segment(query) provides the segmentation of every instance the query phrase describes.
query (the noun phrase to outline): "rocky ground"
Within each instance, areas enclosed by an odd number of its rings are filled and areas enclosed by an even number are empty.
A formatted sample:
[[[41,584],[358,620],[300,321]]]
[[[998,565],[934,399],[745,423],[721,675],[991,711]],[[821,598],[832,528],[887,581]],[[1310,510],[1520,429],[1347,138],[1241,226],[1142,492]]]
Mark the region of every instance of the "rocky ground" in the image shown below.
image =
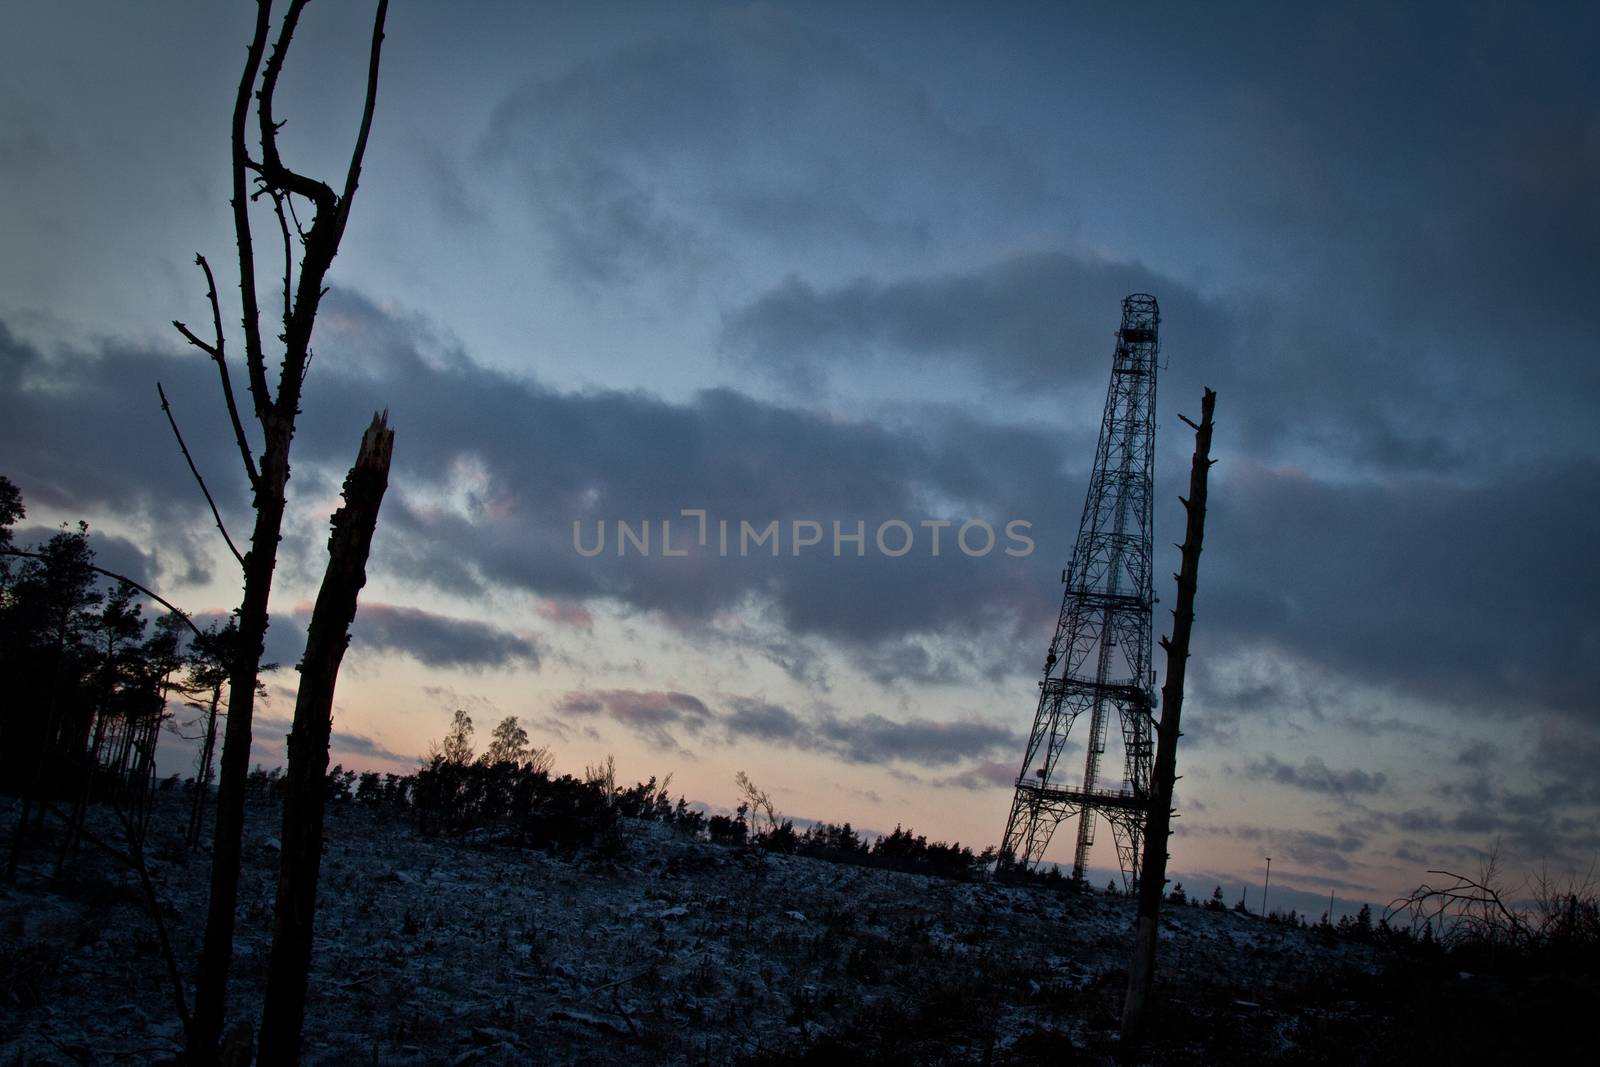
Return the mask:
[[[911,875],[692,841],[659,824],[626,820],[621,851],[563,857],[493,842],[417,836],[404,821],[346,803],[330,811],[303,1058],[309,1064],[699,1063],[977,1063],[1111,1062],[1125,980],[1132,903],[1121,897]],[[179,1050],[181,1031],[154,930],[135,877],[102,851],[84,845],[64,879],[50,885],[52,848],[29,851],[16,885],[0,885],[0,1064],[156,1063]],[[1160,962],[1161,1021],[1143,1058],[1150,1062],[1381,1062],[1392,1019],[1372,1000],[1379,950],[1225,911],[1179,906],[1166,911]],[[248,821],[230,1018],[259,1018],[276,869],[277,809],[266,803]],[[196,959],[209,864],[181,847],[184,798],[174,792],[156,813],[147,856],[180,964]],[[91,826],[107,838],[119,837],[108,812],[97,811]],[[0,807],[6,834],[16,822],[15,804]]]

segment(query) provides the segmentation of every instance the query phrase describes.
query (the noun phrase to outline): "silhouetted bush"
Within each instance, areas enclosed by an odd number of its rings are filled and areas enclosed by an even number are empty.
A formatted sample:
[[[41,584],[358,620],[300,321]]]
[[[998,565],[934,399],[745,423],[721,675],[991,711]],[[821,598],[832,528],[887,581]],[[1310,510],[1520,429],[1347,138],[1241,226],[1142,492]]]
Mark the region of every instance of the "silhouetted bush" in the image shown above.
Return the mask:
[[[799,850],[800,838],[794,829],[792,821],[784,820],[777,826],[759,836],[758,841],[761,847],[769,851],[787,854],[794,854]]]
[[[501,831],[495,838],[523,846],[569,852],[580,848],[603,845],[609,849],[618,845],[618,820],[624,812],[647,818],[669,818],[673,808],[651,782],[614,795],[596,781],[581,780],[568,775],[553,777],[536,765],[511,761],[458,763],[437,754],[410,779],[391,779],[383,788],[386,801],[397,808],[405,805],[407,796],[417,827],[425,833],[463,834],[472,831]],[[648,804],[638,803],[647,790],[653,794]]]
[[[712,842],[725,845],[743,845],[747,840],[747,827],[742,819],[721,815],[711,815],[707,825],[709,837]]]
[[[962,880],[968,880],[994,860],[992,848],[978,855],[958,843],[928,842],[925,836],[916,834],[897,825],[893,832],[869,844],[847,824],[818,823],[801,832],[795,831],[792,821],[786,820],[755,836],[751,842],[769,851],[806,856],[834,862],[920,873]],[[745,840],[744,820],[712,815],[710,827],[711,840],[727,844],[741,843]]]

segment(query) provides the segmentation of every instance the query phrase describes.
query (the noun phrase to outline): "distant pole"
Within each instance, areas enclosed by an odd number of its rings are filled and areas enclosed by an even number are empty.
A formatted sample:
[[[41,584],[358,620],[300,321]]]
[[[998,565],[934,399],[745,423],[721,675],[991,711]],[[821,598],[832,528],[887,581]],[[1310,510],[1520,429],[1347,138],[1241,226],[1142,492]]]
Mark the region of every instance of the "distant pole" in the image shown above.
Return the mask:
[[[1271,856],[1266,857],[1266,872],[1263,892],[1262,911],[1263,918],[1269,917],[1267,906],[1268,893],[1270,886],[1270,872]]]
[[[1180,572],[1176,577],[1178,591],[1171,638],[1161,638],[1160,645],[1167,652],[1166,676],[1161,696],[1161,719],[1156,728],[1157,744],[1143,831],[1143,858],[1140,867],[1135,938],[1121,1028],[1122,1048],[1135,1049],[1141,1040],[1146,1006],[1153,988],[1160,908],[1164,890],[1175,780],[1175,764],[1186,673],[1203,536],[1212,431],[1215,393],[1208,388],[1203,391],[1201,423],[1178,416],[1197,431],[1188,499],[1182,500],[1187,514],[1185,540],[1181,548]]]

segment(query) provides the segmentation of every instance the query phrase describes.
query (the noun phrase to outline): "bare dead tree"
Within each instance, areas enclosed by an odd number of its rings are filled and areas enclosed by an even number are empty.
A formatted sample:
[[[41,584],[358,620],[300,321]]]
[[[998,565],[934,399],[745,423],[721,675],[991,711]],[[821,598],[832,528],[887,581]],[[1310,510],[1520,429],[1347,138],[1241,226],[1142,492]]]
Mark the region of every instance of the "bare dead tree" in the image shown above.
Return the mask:
[[[1485,955],[1491,967],[1499,956],[1539,958],[1542,967],[1557,971],[1568,968],[1589,969],[1600,945],[1600,882],[1596,881],[1594,863],[1581,875],[1573,871],[1561,878],[1544,869],[1526,876],[1516,889],[1510,888],[1502,871],[1498,840],[1489,850],[1474,876],[1433,869],[1426,873],[1448,881],[1426,882],[1391,903],[1384,913],[1385,924],[1406,918],[1414,934],[1419,928],[1433,933],[1439,945],[1449,950],[1468,949]]]
[[[549,746],[535,746],[530,749],[524,760],[524,766],[530,772],[536,774],[550,774],[554,767],[555,755]]]
[[[198,848],[214,772],[215,753],[223,690],[231,667],[231,645],[237,634],[236,624],[231,620],[226,628],[213,627],[192,642],[189,656],[187,677],[180,686],[187,695],[204,699],[186,701],[186,706],[198,713],[197,718],[187,726],[199,728],[199,733],[190,735],[175,725],[173,731],[186,740],[200,742],[194,778],[194,791],[185,839],[186,846],[192,850]]]
[[[1544,870],[1532,875],[1529,881],[1534,907],[1535,922],[1541,938],[1548,943],[1573,946],[1592,952],[1595,946],[1600,946],[1600,885],[1595,876],[1596,863],[1592,861],[1587,871],[1581,876],[1573,872],[1564,877],[1557,877]]]
[[[584,775],[585,782],[599,791],[607,807],[614,807],[619,790],[616,784],[615,758],[609,753],[603,762],[593,765],[586,765]]]
[[[1198,576],[1198,565],[1203,543],[1208,474],[1213,461],[1209,457],[1212,436],[1215,393],[1208,388],[1203,391],[1201,423],[1183,420],[1197,431],[1192,463],[1189,497],[1182,500],[1187,514],[1185,541],[1181,547],[1180,571],[1175,577],[1178,590],[1172,636],[1159,641],[1167,656],[1167,671],[1163,689],[1141,867],[1134,950],[1130,963],[1128,988],[1121,1025],[1121,1039],[1125,1048],[1135,1048],[1141,1039],[1146,1009],[1153,983],[1158,934],[1159,911],[1164,892],[1168,842],[1176,777],[1175,763]]]
[[[366,580],[365,568],[389,471],[394,437],[384,416],[374,416],[343,486],[345,505],[333,516],[327,569],[311,617],[288,750],[279,880],[260,1044],[260,1062],[265,1065],[298,1063],[312,945],[313,927],[323,839],[323,822],[333,697],[340,663],[349,641],[348,630],[356,612],[358,594]]]
[[[259,462],[251,449],[232,386],[214,276],[204,256],[195,257],[207,280],[214,335],[208,343],[177,320],[174,328],[216,363],[239,454],[252,490],[255,518],[249,549],[243,559],[244,594],[238,614],[239,642],[231,668],[227,720],[221,756],[208,916],[196,978],[196,1004],[185,1055],[193,1063],[215,1062],[223,1029],[236,909],[246,781],[256,689],[290,472],[290,450],[312,351],[312,334],[327,276],[347,225],[373,119],[388,0],[378,0],[371,39],[363,111],[341,190],[287,167],[279,152],[275,98],[286,56],[308,0],[291,0],[273,40],[271,0],[257,0],[256,20],[234,104],[231,128],[231,203],[237,247],[245,367],[250,407],[261,434]],[[250,215],[251,202],[263,198],[271,203],[283,238],[281,361],[276,393],[269,386],[257,288],[256,253]],[[295,217],[300,259],[297,270],[286,211]],[[309,204],[310,226],[301,229],[296,200]],[[252,99],[257,117],[254,146],[249,132]]]
[[[186,846],[192,850],[198,848],[214,773],[215,751],[222,686],[220,680],[212,689],[207,706],[190,704],[201,709],[204,726],[200,736],[201,748],[197,757],[194,796],[185,837]]]
[[[1413,926],[1427,925],[1433,927],[1442,943],[1447,945],[1470,940],[1485,945],[1523,946],[1536,939],[1537,930],[1528,917],[1508,904],[1502,880],[1499,841],[1488,850],[1476,878],[1443,870],[1430,870],[1425,873],[1451,880],[1440,884],[1423,883],[1408,894],[1390,903],[1383,916],[1386,921],[1402,915],[1409,917]]]
[[[735,783],[739,790],[740,799],[748,806],[750,822],[750,835],[753,840],[756,834],[756,820],[759,815],[765,815],[769,831],[777,830],[782,821],[769,794],[757,787],[743,770],[736,772]]]

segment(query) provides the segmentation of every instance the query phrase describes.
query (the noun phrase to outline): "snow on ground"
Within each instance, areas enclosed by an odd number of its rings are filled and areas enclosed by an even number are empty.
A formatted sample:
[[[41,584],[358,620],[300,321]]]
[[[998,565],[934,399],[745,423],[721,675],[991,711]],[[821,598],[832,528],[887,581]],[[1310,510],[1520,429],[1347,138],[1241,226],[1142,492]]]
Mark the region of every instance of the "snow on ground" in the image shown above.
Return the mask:
[[[1114,1048],[1133,913],[1127,898],[980,882],[966,883],[690,841],[662,824],[624,820],[624,845],[617,856],[560,856],[496,844],[487,833],[468,840],[418,836],[404,820],[345,803],[330,809],[304,1047],[307,1064],[693,1063],[778,1062],[1097,1062]],[[48,885],[54,848],[28,851],[17,885],[0,885],[0,1064],[105,1064],[157,1062],[179,1050],[181,1031],[155,936],[134,877],[87,844],[60,885]],[[1205,1063],[1212,1030],[1272,1058],[1324,1040],[1322,1021],[1340,1011],[1331,975],[1374,970],[1373,950],[1227,912],[1180,906],[1164,910],[1159,993],[1188,1022],[1167,1053]],[[260,804],[247,823],[229,1022],[260,1018],[276,874],[277,807]],[[180,847],[185,799],[163,793],[147,853],[182,969],[193,965],[204,915],[208,862]],[[90,825],[117,840],[111,816],[100,810]],[[0,807],[0,826],[15,826],[15,803]]]

